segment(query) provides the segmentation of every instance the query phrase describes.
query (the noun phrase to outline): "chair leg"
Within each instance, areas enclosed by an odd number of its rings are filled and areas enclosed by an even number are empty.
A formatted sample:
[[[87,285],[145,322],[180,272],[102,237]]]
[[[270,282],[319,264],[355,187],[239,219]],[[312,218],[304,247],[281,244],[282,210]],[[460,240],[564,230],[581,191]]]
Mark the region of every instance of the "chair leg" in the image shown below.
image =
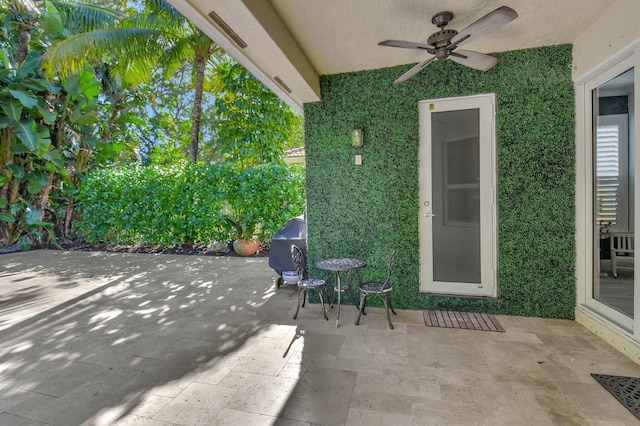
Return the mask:
[[[302,306],[304,309],[305,305],[306,299],[308,297],[307,292],[308,294],[307,289],[304,289],[303,292],[304,292],[304,296],[302,300]]]
[[[324,287],[323,290],[325,300],[329,303],[330,297],[329,291],[327,287]],[[325,312],[332,308],[331,307],[331,306],[327,307],[326,306]]]
[[[387,297],[383,297],[384,304],[385,304],[387,320],[388,320],[388,325],[389,329],[394,329],[390,319],[389,308],[389,304],[390,306],[389,299],[388,301]]]
[[[298,290],[297,307],[296,311],[293,317],[293,319],[297,319],[297,318],[299,311],[301,302],[301,295],[303,299],[302,300],[304,300],[306,291],[307,290],[299,288]]]
[[[327,316],[325,307],[323,295],[321,290],[316,289],[316,291],[319,297],[320,297],[322,308],[323,315],[326,321],[327,320],[328,322],[328,316]]]
[[[362,313],[363,315],[365,304],[366,306],[366,299],[367,295],[366,293],[362,293],[361,295],[360,302],[360,306],[359,313],[355,322],[355,325],[359,325],[360,320]]]
[[[389,307],[394,315],[397,315],[395,311],[392,306],[390,294],[391,293],[387,293],[386,295],[389,305]]]

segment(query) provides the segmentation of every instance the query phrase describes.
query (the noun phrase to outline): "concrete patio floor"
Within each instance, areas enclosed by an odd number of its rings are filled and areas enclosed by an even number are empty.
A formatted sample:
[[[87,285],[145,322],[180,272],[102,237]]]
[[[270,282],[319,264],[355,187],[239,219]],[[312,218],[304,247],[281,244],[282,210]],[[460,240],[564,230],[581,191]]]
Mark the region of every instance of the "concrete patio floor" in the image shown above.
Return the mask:
[[[589,375],[595,373],[640,377],[640,367],[574,321],[498,316],[505,333],[425,327],[421,311],[400,311],[392,318],[396,330],[387,330],[383,309],[370,309],[359,326],[355,326],[356,308],[342,307],[340,328],[335,327],[335,309],[329,312],[330,321],[322,320],[319,304],[307,305],[294,322],[295,286],[275,288],[276,275],[268,266],[266,258],[240,258],[74,252],[40,250],[29,252],[0,255],[0,425],[315,425],[631,425],[639,422]]]

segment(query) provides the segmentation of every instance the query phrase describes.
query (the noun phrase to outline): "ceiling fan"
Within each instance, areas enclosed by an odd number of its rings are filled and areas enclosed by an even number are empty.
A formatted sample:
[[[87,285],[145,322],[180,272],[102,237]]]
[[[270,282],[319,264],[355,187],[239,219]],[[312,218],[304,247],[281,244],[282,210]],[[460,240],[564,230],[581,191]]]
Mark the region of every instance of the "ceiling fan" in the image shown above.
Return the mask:
[[[433,55],[424,61],[418,64],[397,79],[394,84],[402,83],[418,73],[434,60],[444,60],[448,58],[458,63],[479,70],[486,71],[498,64],[498,59],[492,56],[473,51],[457,49],[461,45],[468,43],[505,25],[518,17],[516,11],[506,6],[502,6],[484,16],[468,26],[460,32],[445,28],[454,16],[452,12],[447,11],[439,12],[433,16],[431,22],[441,29],[429,36],[426,43],[421,43],[397,40],[387,40],[377,43],[382,46],[424,50]]]

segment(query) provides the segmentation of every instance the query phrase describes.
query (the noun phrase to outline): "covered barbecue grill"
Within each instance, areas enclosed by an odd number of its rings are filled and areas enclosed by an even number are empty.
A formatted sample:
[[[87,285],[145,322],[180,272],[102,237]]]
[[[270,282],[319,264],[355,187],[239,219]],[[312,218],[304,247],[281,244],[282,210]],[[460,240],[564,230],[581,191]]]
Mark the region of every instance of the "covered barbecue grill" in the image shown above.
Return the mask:
[[[291,248],[294,245],[301,249],[306,257],[306,224],[304,214],[288,220],[275,234],[272,239],[269,251],[269,265],[280,277],[277,282],[277,288],[286,282],[292,284],[297,283],[297,275],[292,261]]]

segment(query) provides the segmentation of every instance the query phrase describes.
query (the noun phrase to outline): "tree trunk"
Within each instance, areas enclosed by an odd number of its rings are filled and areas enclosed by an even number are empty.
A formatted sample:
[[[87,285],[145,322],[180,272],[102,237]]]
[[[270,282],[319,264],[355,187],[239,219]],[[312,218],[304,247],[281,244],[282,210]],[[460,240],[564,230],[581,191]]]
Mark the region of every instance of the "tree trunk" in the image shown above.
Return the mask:
[[[69,171],[69,177],[76,188],[79,184],[78,175],[84,172],[86,166],[89,160],[90,153],[88,148],[80,148],[76,156],[76,162],[73,171]],[[63,237],[68,238],[72,224],[74,212],[74,205],[75,201],[73,197],[69,197],[67,200],[67,204],[64,224]]]
[[[29,28],[25,25],[21,25],[21,30],[19,35],[19,39],[17,63],[19,65],[23,63],[27,56],[29,52],[29,45],[31,37],[31,33]]]
[[[45,211],[48,204],[49,197],[52,190],[54,181],[56,174],[55,172],[50,172],[49,180],[43,191],[43,194],[41,198],[40,209],[40,221],[43,222],[45,217]]]
[[[12,135],[12,131],[10,127],[7,127],[0,132],[0,172],[7,176],[7,182],[0,189],[0,198],[6,198],[9,190],[12,179],[12,172],[5,168],[12,163],[13,155],[10,147]]]
[[[193,111],[192,116],[191,141],[190,154],[190,161],[194,164],[196,164],[197,160],[199,145],[199,139],[201,119],[202,109],[203,90],[205,73],[205,69],[208,58],[202,55],[196,55],[196,63],[197,69]]]
[[[67,204],[65,218],[64,228],[62,232],[64,238],[68,238],[70,232],[74,210],[74,201],[71,197],[67,199]]]
[[[196,76],[196,89],[193,102],[193,109],[191,129],[191,161],[194,165],[198,159],[198,147],[200,140],[200,121],[202,117],[202,94],[204,86],[204,71],[207,64],[208,56],[200,55],[196,55],[196,62],[197,71]]]
[[[11,14],[15,15],[18,29],[19,30],[16,63],[14,64],[16,67],[23,63],[30,51],[31,31],[37,24],[37,19],[38,11],[33,3],[14,0],[8,5]]]

